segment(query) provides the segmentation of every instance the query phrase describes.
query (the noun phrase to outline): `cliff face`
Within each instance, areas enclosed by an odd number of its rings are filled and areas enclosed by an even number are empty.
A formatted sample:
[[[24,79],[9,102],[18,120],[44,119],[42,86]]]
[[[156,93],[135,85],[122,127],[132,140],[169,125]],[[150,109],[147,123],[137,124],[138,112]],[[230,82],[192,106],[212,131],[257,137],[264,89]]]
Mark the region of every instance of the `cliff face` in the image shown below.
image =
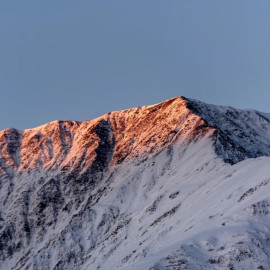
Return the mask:
[[[200,102],[179,97],[155,105],[109,113],[97,119],[83,122],[69,121],[55,121],[36,128],[20,131],[11,128],[0,132],[0,269],[133,269],[193,269],[205,265],[211,266],[211,257],[216,256],[215,267],[221,267],[237,261],[229,252],[229,248],[240,251],[235,243],[228,245],[228,250],[223,251],[224,260],[218,259],[219,253],[205,255],[204,247],[198,247],[204,255],[203,263],[196,256],[190,259],[192,251],[182,250],[184,239],[190,239],[201,231],[201,223],[210,224],[207,228],[218,230],[227,213],[234,227],[235,213],[243,211],[243,220],[247,220],[246,208],[255,205],[254,212],[264,210],[267,219],[268,209],[267,191],[269,179],[269,158],[257,159],[251,165],[247,159],[270,155],[270,121],[268,115],[252,111],[245,111],[205,104]],[[263,200],[249,196],[263,187]],[[251,248],[249,235],[243,231],[245,247]],[[258,176],[251,171],[254,166],[262,169]],[[256,260],[243,256],[243,260],[256,265]],[[263,251],[261,256],[265,256],[264,263],[268,263],[267,251]],[[172,266],[167,262],[172,255]],[[234,184],[228,186],[226,178]],[[241,198],[248,197],[243,205]],[[261,240],[263,246],[268,240]],[[243,177],[247,178],[243,184]]]

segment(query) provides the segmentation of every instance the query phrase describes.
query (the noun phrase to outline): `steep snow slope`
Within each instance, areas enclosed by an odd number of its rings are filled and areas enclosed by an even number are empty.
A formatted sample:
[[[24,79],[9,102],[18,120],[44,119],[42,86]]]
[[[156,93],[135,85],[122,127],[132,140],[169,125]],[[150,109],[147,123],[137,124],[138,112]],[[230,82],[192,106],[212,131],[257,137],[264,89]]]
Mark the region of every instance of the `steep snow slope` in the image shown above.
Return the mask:
[[[270,229],[269,224],[270,194],[270,154],[270,123],[267,115],[253,111],[245,111],[211,105],[180,97],[151,106],[109,113],[95,120],[83,122],[57,121],[30,130],[20,131],[10,129],[0,132],[0,269],[172,269],[268,269],[270,264],[269,249]]]
[[[270,119],[269,114],[265,114],[254,110],[238,110],[230,107],[210,105],[196,100],[187,100],[187,106],[192,112],[201,116],[208,124],[216,129],[216,141],[215,145],[216,153],[227,162],[234,164],[247,158],[253,158],[263,156],[270,156],[270,131],[269,127],[270,123]]]

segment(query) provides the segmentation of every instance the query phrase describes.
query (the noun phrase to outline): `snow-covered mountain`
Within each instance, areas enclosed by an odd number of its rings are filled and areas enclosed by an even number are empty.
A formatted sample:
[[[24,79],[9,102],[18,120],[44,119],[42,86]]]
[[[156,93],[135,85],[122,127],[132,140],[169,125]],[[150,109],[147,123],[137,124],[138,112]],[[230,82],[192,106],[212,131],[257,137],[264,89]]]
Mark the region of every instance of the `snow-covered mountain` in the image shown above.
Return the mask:
[[[47,269],[100,270],[112,269],[127,270],[220,269],[270,269],[270,115],[252,110],[238,110],[233,108],[210,105],[194,100],[178,97],[155,105],[109,113],[97,119],[83,122],[67,121],[55,121],[36,128],[25,130],[7,129],[0,132],[0,269],[24,270],[28,269],[43,270]]]

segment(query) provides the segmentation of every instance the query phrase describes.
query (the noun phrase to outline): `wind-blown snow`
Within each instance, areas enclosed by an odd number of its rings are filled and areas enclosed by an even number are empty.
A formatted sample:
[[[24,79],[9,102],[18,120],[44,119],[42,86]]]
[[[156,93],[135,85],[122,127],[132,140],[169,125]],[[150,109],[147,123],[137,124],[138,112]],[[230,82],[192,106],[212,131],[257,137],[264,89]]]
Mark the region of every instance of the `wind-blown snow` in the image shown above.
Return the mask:
[[[20,132],[14,129],[0,131],[0,269],[125,269],[168,270],[179,269],[268,269],[270,264],[270,219],[270,159],[269,155],[270,125],[267,115],[253,111],[243,111],[225,107],[220,107],[182,98],[176,98],[151,106],[110,113],[98,119],[84,122],[56,121],[40,127]]]

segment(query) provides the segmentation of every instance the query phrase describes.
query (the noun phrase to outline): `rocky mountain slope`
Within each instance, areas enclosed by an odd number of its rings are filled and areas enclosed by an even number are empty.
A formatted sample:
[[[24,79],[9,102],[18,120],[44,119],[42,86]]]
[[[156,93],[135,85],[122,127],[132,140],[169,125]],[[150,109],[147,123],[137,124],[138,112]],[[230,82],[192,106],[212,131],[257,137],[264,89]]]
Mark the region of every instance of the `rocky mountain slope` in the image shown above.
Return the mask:
[[[194,100],[178,97],[155,105],[109,113],[97,119],[83,122],[67,121],[55,121],[36,128],[25,130],[7,129],[0,132],[0,269],[105,269],[144,269],[148,270],[199,269],[269,269],[270,263],[270,165],[270,116],[253,110],[238,110],[228,107],[210,105]]]

